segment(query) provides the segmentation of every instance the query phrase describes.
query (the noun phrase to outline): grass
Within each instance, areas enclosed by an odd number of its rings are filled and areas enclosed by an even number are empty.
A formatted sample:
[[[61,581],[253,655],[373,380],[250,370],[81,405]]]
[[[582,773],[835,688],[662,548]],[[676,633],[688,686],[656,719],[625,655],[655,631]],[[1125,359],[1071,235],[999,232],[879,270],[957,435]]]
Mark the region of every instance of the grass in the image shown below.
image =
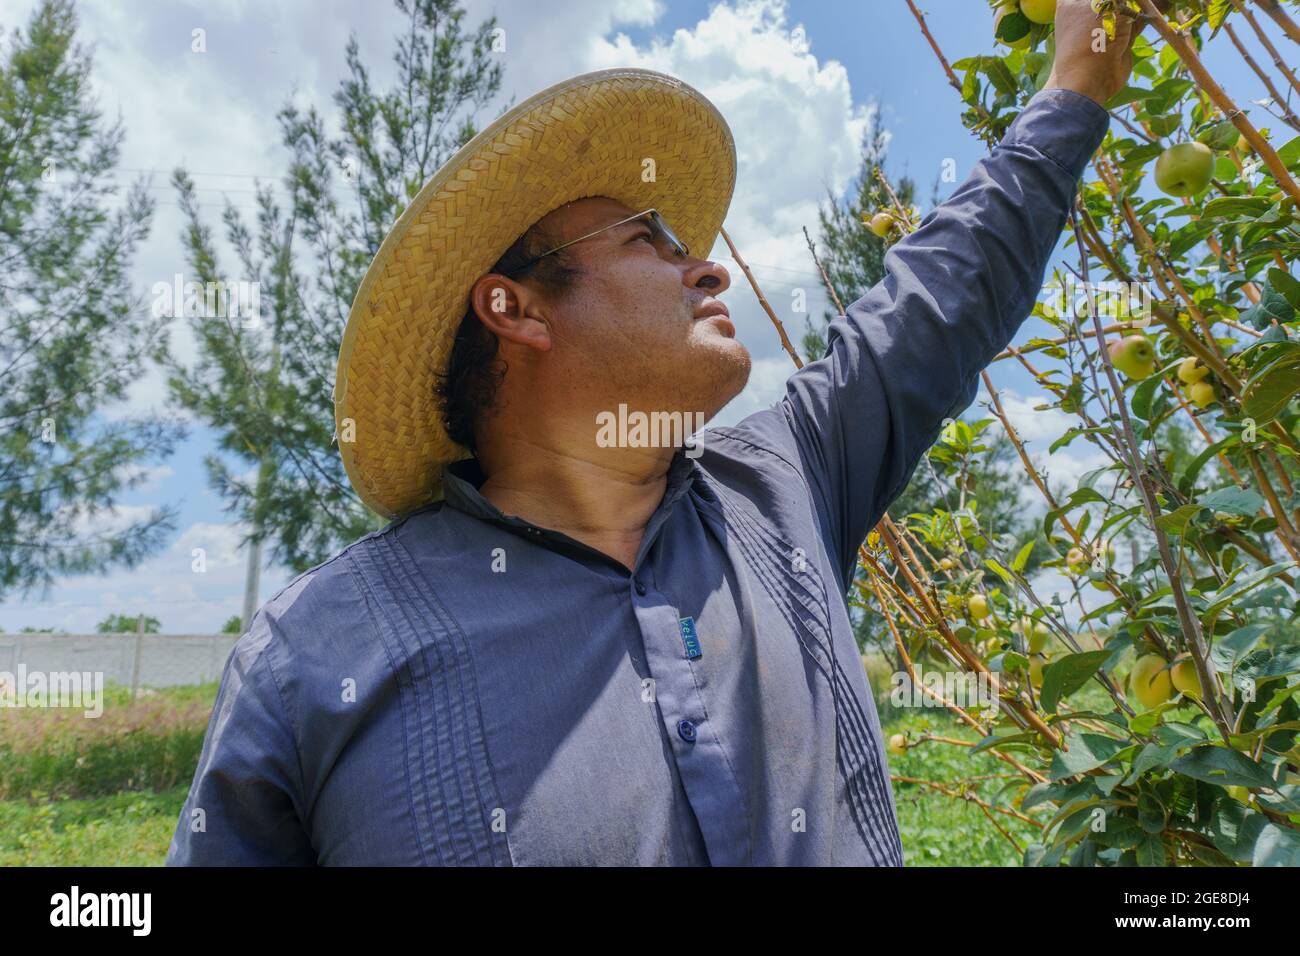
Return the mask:
[[[934,741],[920,742],[925,733],[976,743],[981,737],[943,707],[896,708],[889,699],[891,664],[881,655],[868,655],[864,660],[886,738],[903,732],[911,745],[904,755],[889,755],[891,775],[931,781],[957,793],[969,791],[992,806],[1005,806],[1007,801],[995,799],[1001,787],[1014,781],[1021,787],[1025,780],[1004,762],[987,753],[971,754],[969,748]],[[977,803],[949,796],[925,785],[894,781],[894,792],[906,865],[913,866],[1022,866],[1023,854],[997,830]],[[992,810],[988,811],[1022,849],[1040,835],[1039,828]],[[1100,685],[1090,684],[1070,698],[1076,709],[1106,711],[1112,701]]]
[[[0,801],[0,866],[161,866],[188,791],[188,782],[160,792],[130,791],[86,799],[63,798],[42,802],[23,800]]]
[[[218,686],[214,683],[148,691],[133,701],[128,687],[106,686],[103,715],[90,719],[77,709],[0,709],[0,866],[162,865],[195,769]]]
[[[946,795],[924,785],[895,781],[893,786],[906,866],[1021,866],[1021,854],[997,831],[977,804]],[[971,755],[967,748],[930,741],[909,748],[905,755],[889,755],[891,775],[929,780],[957,793],[968,788],[986,802],[997,805],[992,796],[1011,778],[983,780],[973,778],[1012,772],[1006,764],[988,754]],[[912,743],[924,732],[974,742],[980,738],[973,731],[953,720],[946,711],[914,709],[892,712],[882,707],[881,714],[885,736],[905,732]],[[991,810],[1000,825],[1023,846],[1032,841],[1038,829]]]

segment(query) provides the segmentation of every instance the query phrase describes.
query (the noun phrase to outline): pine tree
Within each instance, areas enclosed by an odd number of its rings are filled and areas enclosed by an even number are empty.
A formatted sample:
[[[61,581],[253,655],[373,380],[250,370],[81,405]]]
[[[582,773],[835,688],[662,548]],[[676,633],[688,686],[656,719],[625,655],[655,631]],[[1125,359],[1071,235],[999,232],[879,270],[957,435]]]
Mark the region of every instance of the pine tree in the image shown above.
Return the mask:
[[[77,19],[70,0],[44,0],[24,30],[15,30],[0,53],[0,591],[46,589],[56,575],[98,571],[114,564],[133,565],[157,548],[174,525],[174,511],[164,507],[135,518],[118,509],[119,496],[146,478],[146,465],[167,455],[184,432],[178,422],[163,416],[106,419],[99,410],[125,396],[125,390],[166,347],[166,323],[143,306],[128,277],[132,255],[150,227],[153,203],[139,182],[120,195],[113,176],[124,134],[121,124],[104,124],[91,95],[91,55],[76,42]]]
[[[239,262],[239,280],[260,283],[261,318],[230,314],[228,287],[215,286],[219,318],[204,313],[189,317],[200,347],[194,365],[172,364],[170,380],[176,401],[218,431],[221,455],[206,460],[211,483],[257,539],[270,543],[272,557],[299,571],[319,562],[338,547],[383,524],[350,489],[335,445],[332,401],[335,363],[348,311],[365,270],[387,232],[412,197],[447,158],[477,132],[474,121],[500,89],[502,69],[493,56],[495,19],[485,20],[471,33],[464,24],[465,11],[453,0],[395,0],[410,27],[396,42],[396,79],[386,92],[375,89],[354,36],[345,48],[348,75],[334,95],[338,121],[331,123],[314,106],[304,111],[289,103],[278,114],[283,142],[289,154],[283,207],[270,185],[258,185],[256,224],[250,225],[230,203],[223,214],[224,236]],[[189,224],[183,238],[194,280],[217,285],[224,282],[212,229],[202,221],[191,178],[181,169],[172,177]]]

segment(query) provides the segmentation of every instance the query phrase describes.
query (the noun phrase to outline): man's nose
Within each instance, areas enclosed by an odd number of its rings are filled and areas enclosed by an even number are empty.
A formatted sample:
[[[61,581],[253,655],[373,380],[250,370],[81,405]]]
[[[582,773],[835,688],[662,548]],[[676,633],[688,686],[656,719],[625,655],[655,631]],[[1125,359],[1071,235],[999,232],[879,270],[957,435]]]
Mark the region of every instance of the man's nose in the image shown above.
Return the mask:
[[[687,287],[703,289],[716,296],[727,290],[730,285],[730,275],[726,268],[716,262],[708,260],[695,260],[694,264],[683,272],[683,282]]]

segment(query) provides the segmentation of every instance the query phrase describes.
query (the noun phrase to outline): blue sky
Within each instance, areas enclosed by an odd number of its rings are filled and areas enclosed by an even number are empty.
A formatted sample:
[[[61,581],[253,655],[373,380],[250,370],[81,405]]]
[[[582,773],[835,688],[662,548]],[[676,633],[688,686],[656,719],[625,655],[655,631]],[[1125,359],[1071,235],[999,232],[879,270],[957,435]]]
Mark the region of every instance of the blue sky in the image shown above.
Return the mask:
[[[732,124],[740,152],[741,180],[727,226],[772,299],[804,287],[811,311],[820,313],[824,299],[798,229],[815,226],[815,208],[829,187],[841,191],[857,168],[857,137],[873,102],[891,135],[887,163],[892,175],[911,174],[925,208],[942,161],[955,160],[959,182],[986,151],[959,123],[960,105],[903,0],[808,0],[708,3],[697,0],[574,0],[551,4],[505,0],[468,3],[471,21],[494,11],[507,34],[505,90],[518,101],[557,80],[586,70],[633,63],[672,72],[709,94]],[[128,5],[82,4],[83,37],[96,45],[96,82],[107,114],[121,113],[127,129],[122,180],[150,174],[160,204],[152,235],[136,261],[140,290],[185,269],[178,255],[179,218],[166,176],[179,163],[192,171],[216,225],[222,195],[247,205],[254,175],[273,179],[284,166],[273,115],[288,97],[326,108],[343,67],[343,45],[351,29],[382,77],[400,18],[384,2],[287,0],[273,5],[233,0],[188,3],[148,0]],[[139,569],[62,580],[47,594],[0,602],[0,627],[11,632],[27,625],[87,631],[108,612],[151,613],[172,633],[211,632],[241,607],[244,569],[240,533],[207,485],[202,459],[214,449],[213,435],[195,423],[189,440],[122,503],[127,511],[170,501],[181,509],[177,529],[166,549]],[[771,329],[733,265],[732,309],[756,363],[750,386],[717,420],[724,424],[775,400],[789,368]],[[922,5],[938,43],[951,60],[992,50],[992,20],[984,0],[930,0]],[[1025,374],[1002,364],[992,374],[1017,425],[1032,440],[1060,433],[1060,420],[1031,411],[1038,395]],[[1222,38],[1209,46],[1206,62],[1242,105],[1267,95]],[[161,407],[166,391],[155,373],[142,380],[121,412]],[[6,3],[0,22],[7,29],[25,22],[35,0]],[[1090,467],[1083,447],[1079,457],[1053,456],[1052,467],[1065,476]],[[290,580],[286,570],[270,566],[264,573],[261,601]],[[206,29],[208,52],[197,57],[190,48],[193,28]],[[207,552],[207,572],[194,574],[190,559],[195,547]],[[789,37],[800,26],[808,40],[807,50],[791,52]],[[193,347],[178,329],[178,349]],[[714,255],[730,266],[721,244]]]

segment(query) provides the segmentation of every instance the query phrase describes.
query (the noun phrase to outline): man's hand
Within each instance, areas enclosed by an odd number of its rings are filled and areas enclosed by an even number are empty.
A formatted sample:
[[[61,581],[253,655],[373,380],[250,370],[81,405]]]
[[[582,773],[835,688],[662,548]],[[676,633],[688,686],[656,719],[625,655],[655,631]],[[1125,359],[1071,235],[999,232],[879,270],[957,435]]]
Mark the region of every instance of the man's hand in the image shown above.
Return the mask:
[[[1044,88],[1061,88],[1075,91],[1103,104],[1123,88],[1132,69],[1131,45],[1145,24],[1127,17],[1127,10],[1120,3],[1116,25],[1116,34],[1113,40],[1105,37],[1102,18],[1093,8],[1093,0],[1058,0],[1054,23],[1055,55],[1052,71]],[[1167,0],[1156,0],[1156,7],[1163,9],[1167,6]]]

